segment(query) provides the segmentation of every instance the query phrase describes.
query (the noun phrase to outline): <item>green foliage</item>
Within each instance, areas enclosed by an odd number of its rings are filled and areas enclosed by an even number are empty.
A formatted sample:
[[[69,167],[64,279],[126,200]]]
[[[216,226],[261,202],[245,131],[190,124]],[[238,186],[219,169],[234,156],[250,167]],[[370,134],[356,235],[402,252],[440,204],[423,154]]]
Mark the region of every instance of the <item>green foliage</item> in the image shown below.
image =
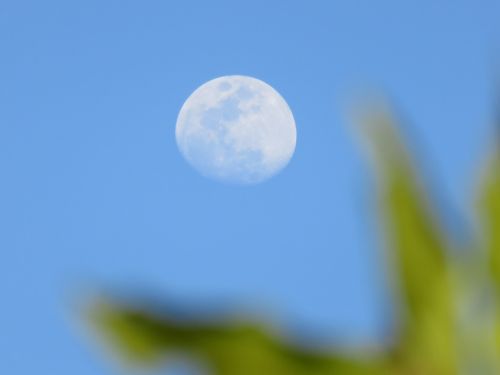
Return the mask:
[[[330,375],[332,369],[348,375],[375,374],[376,366],[355,360],[327,354],[322,354],[298,348],[272,335],[264,328],[256,324],[230,319],[222,323],[199,322],[168,319],[165,313],[155,313],[155,308],[150,306],[128,306],[122,303],[107,300],[95,304],[91,312],[91,318],[120,350],[124,359],[146,365],[154,363],[171,353],[184,352],[209,364],[216,374],[225,375],[239,374],[244,375],[262,374],[313,375]]]
[[[146,366],[159,363],[178,353],[184,353],[207,364],[215,375],[244,375],[267,374],[275,375],[386,374],[416,375],[493,374],[500,373],[500,302],[500,224],[500,153],[497,148],[489,161],[480,185],[478,200],[480,239],[475,240],[467,256],[458,257],[459,250],[450,245],[454,242],[441,226],[431,198],[426,192],[422,181],[388,113],[371,113],[364,121],[363,132],[367,136],[375,165],[381,214],[388,253],[394,273],[395,297],[400,315],[392,344],[369,356],[362,350],[353,357],[335,350],[320,352],[292,343],[261,324],[234,319],[221,319],[217,321],[199,321],[172,319],[167,311],[158,311],[151,306],[105,298],[93,303],[89,312],[90,321],[126,361]],[[474,311],[475,304],[484,294],[489,303],[480,306],[481,317],[492,317],[491,322],[487,320],[473,325],[463,311]]]
[[[495,287],[500,293],[500,153],[496,149],[494,154],[487,166],[484,180],[481,187],[479,201],[479,211],[483,230],[484,244],[491,262],[491,268],[495,282]]]
[[[482,231],[482,244],[485,249],[490,267],[490,271],[492,275],[496,309],[495,325],[493,329],[496,341],[496,350],[497,358],[500,358],[500,258],[500,148],[497,147],[488,163],[481,186],[478,202],[478,208]],[[500,360],[497,359],[497,365],[500,366]]]

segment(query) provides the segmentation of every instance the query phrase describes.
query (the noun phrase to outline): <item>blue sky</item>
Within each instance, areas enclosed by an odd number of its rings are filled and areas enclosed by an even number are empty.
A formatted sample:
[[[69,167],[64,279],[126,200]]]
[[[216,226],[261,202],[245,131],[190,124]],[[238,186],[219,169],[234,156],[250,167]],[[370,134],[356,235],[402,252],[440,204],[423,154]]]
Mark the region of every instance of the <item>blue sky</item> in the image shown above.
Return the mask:
[[[377,90],[393,98],[410,123],[428,167],[454,211],[465,212],[475,165],[481,160],[493,132],[495,63],[500,57],[500,3],[492,0],[348,1],[96,1],[45,1],[3,0],[0,4],[0,291],[2,298],[0,313],[0,374],[118,374],[118,368],[109,363],[78,330],[70,307],[83,287],[98,285],[150,290],[183,301],[238,300],[254,304],[289,325],[307,327],[324,339],[358,341],[382,336],[389,318],[383,261],[378,248],[370,178],[346,116],[363,90]],[[261,185],[246,187],[227,186],[199,176],[182,158],[175,144],[174,124],[181,105],[196,87],[212,78],[231,74],[251,75],[273,85],[289,103],[297,123],[297,150],[290,164],[280,175]]]

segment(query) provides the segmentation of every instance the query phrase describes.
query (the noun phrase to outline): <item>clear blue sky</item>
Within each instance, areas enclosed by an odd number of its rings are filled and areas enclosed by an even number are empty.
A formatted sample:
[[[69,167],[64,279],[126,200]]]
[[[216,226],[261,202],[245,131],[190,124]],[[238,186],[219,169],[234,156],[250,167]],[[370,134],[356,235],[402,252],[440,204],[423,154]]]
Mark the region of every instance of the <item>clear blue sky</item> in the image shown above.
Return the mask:
[[[358,341],[382,335],[389,316],[383,264],[377,244],[370,180],[347,120],[348,103],[366,88],[380,89],[395,99],[411,124],[436,180],[456,211],[467,210],[462,200],[470,195],[473,166],[480,160],[493,132],[494,69],[500,46],[500,2],[492,0],[264,1],[48,1],[1,0],[0,13],[0,373],[16,375],[33,374],[115,374],[119,373],[77,330],[69,306],[80,286],[89,284],[142,288],[189,301],[237,299],[263,306],[286,323],[306,326],[328,338]],[[175,120],[182,103],[195,88],[212,78],[230,74],[250,75],[268,82],[285,97],[295,116],[298,133],[297,151],[287,169],[269,182],[253,187],[230,187],[201,177],[182,160],[175,143]]]

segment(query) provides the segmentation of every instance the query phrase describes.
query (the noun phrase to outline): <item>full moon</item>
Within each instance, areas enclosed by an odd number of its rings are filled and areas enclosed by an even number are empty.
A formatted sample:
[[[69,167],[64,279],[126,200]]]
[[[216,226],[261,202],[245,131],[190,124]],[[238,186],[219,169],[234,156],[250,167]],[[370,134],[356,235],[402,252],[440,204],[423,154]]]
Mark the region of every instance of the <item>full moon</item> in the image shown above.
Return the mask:
[[[296,144],[296,126],[291,110],[281,95],[267,83],[252,77],[234,75],[220,77],[207,82],[194,91],[184,103],[178,115],[176,126],[176,141],[181,153],[190,165],[207,177],[226,182],[238,184],[253,184],[261,182],[275,175],[287,165],[293,155]]]

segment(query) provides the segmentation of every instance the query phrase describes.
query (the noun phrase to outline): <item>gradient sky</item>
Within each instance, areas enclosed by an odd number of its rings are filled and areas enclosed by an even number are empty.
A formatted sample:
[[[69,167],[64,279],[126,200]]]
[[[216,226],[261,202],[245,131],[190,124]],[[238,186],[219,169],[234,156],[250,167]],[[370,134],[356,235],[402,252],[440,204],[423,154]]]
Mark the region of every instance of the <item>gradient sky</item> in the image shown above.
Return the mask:
[[[0,374],[37,374],[65,375],[118,374],[118,367],[106,359],[78,329],[71,307],[88,284],[152,291],[187,303],[233,300],[254,305],[292,327],[307,327],[322,340],[358,342],[383,336],[390,318],[383,266],[376,231],[371,181],[346,115],[366,88],[390,95],[410,123],[430,172],[452,210],[465,213],[477,162],[481,160],[493,133],[495,60],[500,50],[500,2],[492,0],[265,1],[54,1],[1,0],[0,5],[0,335]],[[175,143],[174,124],[182,103],[199,85],[220,75],[245,74],[266,81],[279,91],[290,105],[297,123],[297,150],[287,169],[263,185],[247,187],[227,186],[199,176],[182,158]]]

